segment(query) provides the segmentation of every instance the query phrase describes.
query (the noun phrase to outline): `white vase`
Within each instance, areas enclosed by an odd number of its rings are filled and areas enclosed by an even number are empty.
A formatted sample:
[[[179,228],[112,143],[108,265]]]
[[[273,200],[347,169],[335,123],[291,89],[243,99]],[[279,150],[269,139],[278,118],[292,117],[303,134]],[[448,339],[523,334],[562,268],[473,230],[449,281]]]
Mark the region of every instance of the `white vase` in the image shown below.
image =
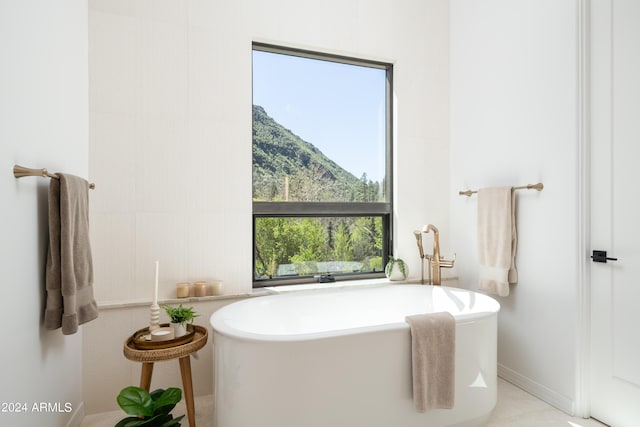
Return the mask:
[[[398,281],[405,280],[407,276],[406,273],[409,271],[405,263],[405,274],[400,267],[400,263],[397,261],[392,261],[390,266],[385,267],[385,273],[388,279],[392,281]]]
[[[186,335],[187,331],[186,332],[186,327],[184,323],[173,323],[172,321],[171,326],[173,327],[175,339],[176,338]]]

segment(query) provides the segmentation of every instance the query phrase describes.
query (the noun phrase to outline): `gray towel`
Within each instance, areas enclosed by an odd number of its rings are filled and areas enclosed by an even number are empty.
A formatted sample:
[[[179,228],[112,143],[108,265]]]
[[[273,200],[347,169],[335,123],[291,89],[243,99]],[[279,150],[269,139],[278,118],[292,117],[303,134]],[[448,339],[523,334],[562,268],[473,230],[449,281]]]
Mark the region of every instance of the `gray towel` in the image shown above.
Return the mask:
[[[454,407],[455,393],[455,317],[447,312],[433,313],[407,316],[405,320],[409,323],[411,329],[412,357],[413,399],[417,413],[437,408],[450,409]]]
[[[515,214],[515,193],[512,187],[481,188],[478,192],[478,215],[477,219],[479,274],[479,290],[501,296],[508,296],[510,291],[509,284],[517,283],[517,273],[515,262],[517,243],[517,236]]]
[[[44,323],[46,329],[57,329],[61,327],[64,335],[76,334],[79,325],[97,318],[98,310],[93,295],[93,272],[91,251],[89,238],[88,193],[89,184],[86,180],[72,175],[57,173],[59,179],[51,179],[49,189],[49,246],[46,270],[46,288],[47,292]]]

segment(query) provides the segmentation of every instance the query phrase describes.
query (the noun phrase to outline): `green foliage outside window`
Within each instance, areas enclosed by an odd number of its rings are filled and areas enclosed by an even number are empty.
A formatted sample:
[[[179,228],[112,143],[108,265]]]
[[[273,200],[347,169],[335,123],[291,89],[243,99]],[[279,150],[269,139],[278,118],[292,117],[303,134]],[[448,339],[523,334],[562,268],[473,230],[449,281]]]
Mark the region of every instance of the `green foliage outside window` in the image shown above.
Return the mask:
[[[349,273],[382,271],[382,217],[307,218],[267,217],[256,219],[256,265],[255,278],[261,279],[285,276],[294,276],[341,272]]]

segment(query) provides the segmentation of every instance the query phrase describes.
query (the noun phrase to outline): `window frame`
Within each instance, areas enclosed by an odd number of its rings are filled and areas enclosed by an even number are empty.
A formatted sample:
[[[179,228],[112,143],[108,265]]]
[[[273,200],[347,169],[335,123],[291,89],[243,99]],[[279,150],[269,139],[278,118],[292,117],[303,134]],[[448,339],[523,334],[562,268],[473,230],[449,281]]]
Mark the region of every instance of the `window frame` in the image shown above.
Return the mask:
[[[312,218],[327,217],[382,217],[383,244],[382,249],[383,271],[370,273],[355,273],[335,274],[335,281],[384,277],[384,267],[392,255],[393,241],[393,98],[393,64],[384,62],[325,53],[258,42],[252,42],[252,52],[256,50],[273,53],[359,66],[382,69],[386,71],[385,104],[385,154],[386,158],[384,186],[386,201],[380,202],[298,202],[286,201],[278,202],[252,201],[252,246],[253,250],[252,263],[253,288],[258,288],[288,284],[309,283],[319,281],[313,276],[304,276],[282,277],[267,279],[256,279],[255,275],[256,261],[256,218],[274,217],[308,217]]]

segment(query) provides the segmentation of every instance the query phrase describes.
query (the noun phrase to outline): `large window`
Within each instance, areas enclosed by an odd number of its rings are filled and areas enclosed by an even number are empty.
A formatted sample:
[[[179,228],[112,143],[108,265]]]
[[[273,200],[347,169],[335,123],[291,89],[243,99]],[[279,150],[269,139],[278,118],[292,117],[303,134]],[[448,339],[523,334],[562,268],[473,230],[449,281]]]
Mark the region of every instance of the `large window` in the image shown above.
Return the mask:
[[[253,45],[253,198],[254,286],[268,286],[286,283],[294,279],[298,282],[315,280],[328,281],[349,278],[382,276],[391,246],[391,176],[391,98],[392,68],[389,64],[283,48],[261,44]]]

